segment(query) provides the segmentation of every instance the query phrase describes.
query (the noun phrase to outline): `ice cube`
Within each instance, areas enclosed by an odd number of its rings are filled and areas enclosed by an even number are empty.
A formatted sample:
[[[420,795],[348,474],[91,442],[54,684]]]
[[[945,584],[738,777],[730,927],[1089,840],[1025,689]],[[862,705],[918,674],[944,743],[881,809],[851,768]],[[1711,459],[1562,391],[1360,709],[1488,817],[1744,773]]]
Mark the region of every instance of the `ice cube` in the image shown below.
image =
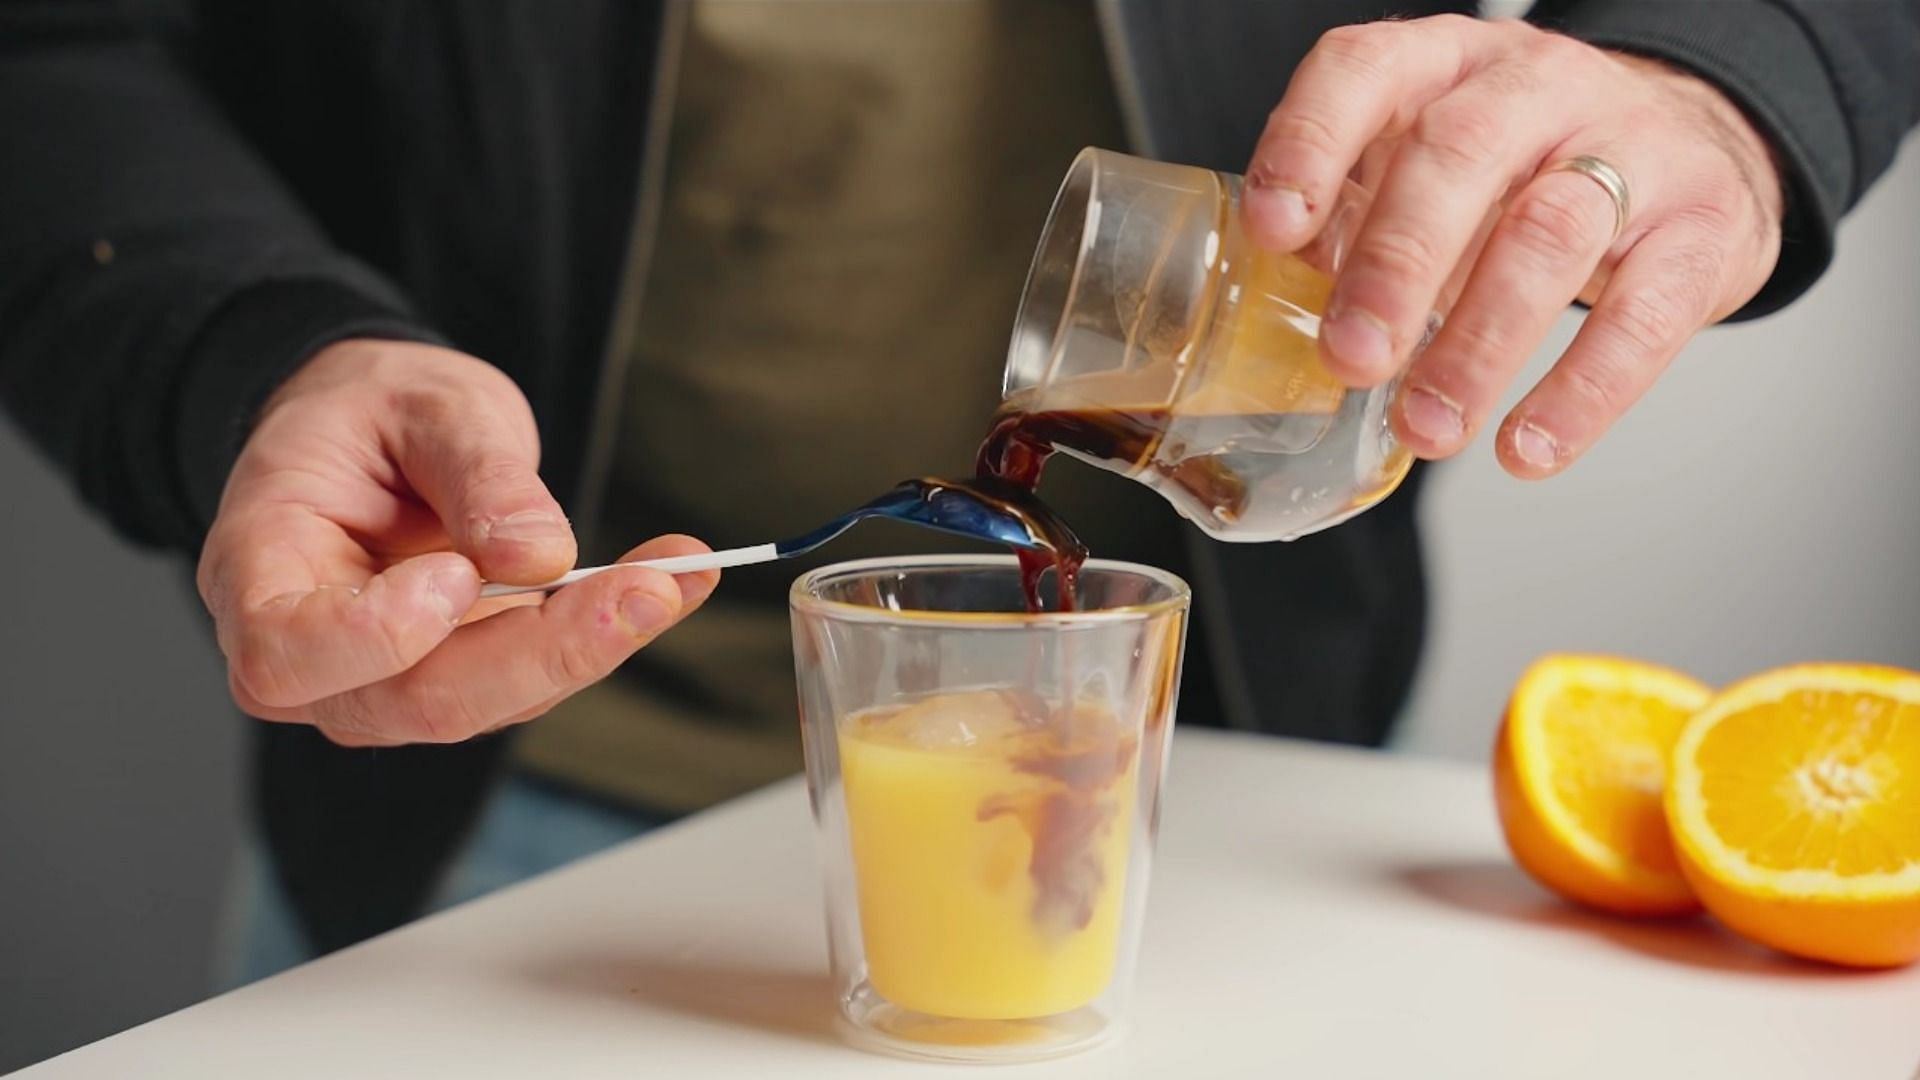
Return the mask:
[[[995,690],[935,695],[911,705],[892,717],[892,725],[905,743],[925,749],[961,749],[1006,738],[1022,731],[1024,724],[1007,697]]]

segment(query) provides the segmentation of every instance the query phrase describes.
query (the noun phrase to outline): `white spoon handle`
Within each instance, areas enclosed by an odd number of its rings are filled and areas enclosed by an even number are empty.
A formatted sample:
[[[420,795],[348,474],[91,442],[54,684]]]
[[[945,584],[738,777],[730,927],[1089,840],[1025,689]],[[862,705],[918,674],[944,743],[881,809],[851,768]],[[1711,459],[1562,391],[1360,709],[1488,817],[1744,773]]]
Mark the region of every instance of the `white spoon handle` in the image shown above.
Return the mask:
[[[548,582],[536,585],[510,585],[491,583],[483,585],[479,597],[486,598],[538,592],[548,592],[621,566],[647,567],[673,574],[687,573],[769,562],[781,558],[777,543],[768,543],[695,555],[660,558],[576,569]]]

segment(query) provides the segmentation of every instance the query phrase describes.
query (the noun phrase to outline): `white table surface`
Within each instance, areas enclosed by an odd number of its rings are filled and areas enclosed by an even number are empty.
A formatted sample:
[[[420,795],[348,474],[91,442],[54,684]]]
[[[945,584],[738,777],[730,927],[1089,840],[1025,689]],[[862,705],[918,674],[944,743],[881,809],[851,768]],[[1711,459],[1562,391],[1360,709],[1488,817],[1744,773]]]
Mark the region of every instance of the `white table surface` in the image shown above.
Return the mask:
[[[1746,947],[1701,922],[1638,924],[1596,918],[1559,905],[1520,876],[1504,854],[1483,769],[1252,737],[1186,732],[1177,738],[1130,1033],[1117,1043],[1072,1059],[1000,1069],[1024,1077],[1198,1077],[1747,1078],[1914,1080],[1920,1067],[1920,969],[1865,975],[1805,966]],[[27,1069],[22,1078],[587,1077],[825,1077],[981,1075],[980,1067],[924,1065],[861,1053],[833,1036],[815,851],[803,788],[790,781],[587,861]]]

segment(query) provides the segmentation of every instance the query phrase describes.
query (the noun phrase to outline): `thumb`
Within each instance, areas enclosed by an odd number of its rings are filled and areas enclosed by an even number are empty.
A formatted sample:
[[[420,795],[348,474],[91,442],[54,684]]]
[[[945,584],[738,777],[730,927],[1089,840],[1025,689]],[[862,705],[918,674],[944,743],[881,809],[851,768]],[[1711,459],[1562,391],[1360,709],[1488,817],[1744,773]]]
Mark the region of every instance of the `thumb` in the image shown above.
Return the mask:
[[[398,463],[408,482],[436,513],[456,550],[471,559],[486,579],[513,584],[535,584],[555,578],[573,567],[577,554],[575,536],[562,510],[538,474],[538,437],[531,417],[516,391],[515,408],[478,406],[470,398],[438,408],[411,411],[399,441]]]

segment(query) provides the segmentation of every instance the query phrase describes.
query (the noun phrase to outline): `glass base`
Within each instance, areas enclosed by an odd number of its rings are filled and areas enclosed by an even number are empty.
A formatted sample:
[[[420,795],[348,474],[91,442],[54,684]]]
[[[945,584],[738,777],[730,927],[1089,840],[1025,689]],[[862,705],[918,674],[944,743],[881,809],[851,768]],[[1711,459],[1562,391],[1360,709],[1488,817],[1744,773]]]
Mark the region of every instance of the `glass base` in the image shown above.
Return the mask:
[[[849,1043],[862,1049],[922,1060],[965,1063],[1006,1064],[1052,1059],[1081,1052],[1109,1042],[1118,1032],[1118,1024],[1091,1006],[1052,1016],[1017,1019],[975,1019],[943,1017],[908,1010],[885,1000],[864,980],[841,1001],[842,1030]]]

